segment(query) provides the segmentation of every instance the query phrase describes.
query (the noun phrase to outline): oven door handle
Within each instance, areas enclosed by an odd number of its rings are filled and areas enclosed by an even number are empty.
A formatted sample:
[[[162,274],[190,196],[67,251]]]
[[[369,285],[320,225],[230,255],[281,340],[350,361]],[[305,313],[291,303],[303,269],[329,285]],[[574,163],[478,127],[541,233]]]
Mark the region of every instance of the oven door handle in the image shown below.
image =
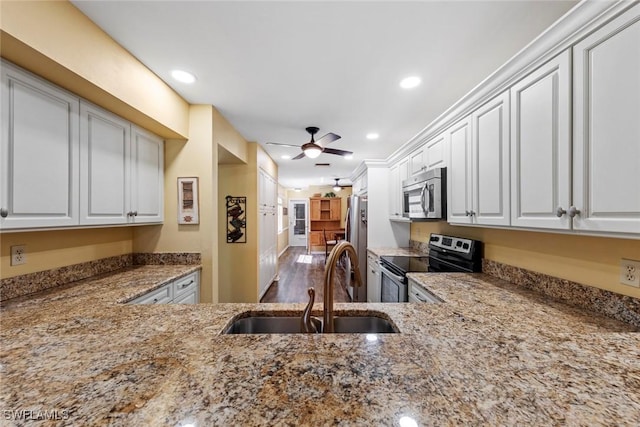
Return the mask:
[[[404,278],[400,276],[396,275],[385,268],[383,267],[381,270],[383,274],[385,274],[398,282],[402,283],[404,282]]]

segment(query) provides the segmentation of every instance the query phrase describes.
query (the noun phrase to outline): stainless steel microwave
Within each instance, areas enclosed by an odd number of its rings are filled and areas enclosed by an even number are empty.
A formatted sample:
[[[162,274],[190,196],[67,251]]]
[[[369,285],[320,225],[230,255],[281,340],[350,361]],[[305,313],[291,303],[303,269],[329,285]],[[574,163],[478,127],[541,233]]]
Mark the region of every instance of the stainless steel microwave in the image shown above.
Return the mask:
[[[420,173],[402,182],[403,194],[402,204],[403,206],[403,216],[411,219],[424,220],[433,220],[446,219],[446,168],[437,168]]]

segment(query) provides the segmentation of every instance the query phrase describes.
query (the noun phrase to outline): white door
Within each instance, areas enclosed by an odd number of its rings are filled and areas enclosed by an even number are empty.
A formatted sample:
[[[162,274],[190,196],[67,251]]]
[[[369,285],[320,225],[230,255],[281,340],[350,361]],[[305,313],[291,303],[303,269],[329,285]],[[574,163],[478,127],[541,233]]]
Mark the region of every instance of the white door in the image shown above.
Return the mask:
[[[79,99],[3,62],[2,66],[1,111],[2,134],[0,148],[0,184],[1,214],[0,223],[3,228],[18,228],[77,225],[79,214],[78,194],[79,190],[79,130],[78,121]]]
[[[449,140],[449,163],[447,193],[448,204],[447,208],[448,212],[448,222],[468,224],[472,222],[472,217],[469,212],[472,210],[472,167],[471,158],[472,154],[471,143],[471,123],[470,116],[450,128],[447,132]]]
[[[579,212],[573,219],[573,228],[579,230],[640,233],[640,5],[636,5],[626,13],[578,43],[574,48],[574,143],[573,204]]]
[[[163,170],[164,164],[164,146],[161,138],[132,125],[132,135],[131,154],[132,168],[131,172],[132,180],[132,196],[133,222],[137,223],[154,222],[163,222],[164,206],[163,196],[164,180]]]
[[[474,223],[488,225],[510,225],[509,204],[510,199],[509,190],[509,90],[496,97],[473,112],[472,117],[473,145],[472,152],[473,163],[472,167],[473,205],[472,215]]]
[[[308,199],[291,199],[289,202],[288,214],[289,218],[289,246],[307,246],[308,204]]]
[[[130,123],[112,114],[81,101],[80,112],[81,121],[80,128],[81,185],[80,190],[81,194],[80,219],[80,224],[125,224],[129,221],[130,203]]]
[[[570,218],[561,212],[569,210],[570,198],[570,173],[571,169],[570,150],[570,59],[569,52],[564,52],[515,84],[511,89],[511,180],[511,225],[516,226],[568,229],[572,226]],[[556,216],[559,208],[560,216]]]

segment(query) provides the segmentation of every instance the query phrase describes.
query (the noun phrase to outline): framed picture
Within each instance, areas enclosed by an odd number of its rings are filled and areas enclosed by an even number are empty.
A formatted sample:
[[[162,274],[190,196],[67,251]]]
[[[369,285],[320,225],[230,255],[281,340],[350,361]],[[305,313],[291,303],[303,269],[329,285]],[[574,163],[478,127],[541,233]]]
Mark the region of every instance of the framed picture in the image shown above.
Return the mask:
[[[246,197],[240,196],[242,197],[226,196],[227,222],[227,243],[246,243]]]
[[[178,224],[199,224],[199,214],[198,191],[198,177],[178,177]]]

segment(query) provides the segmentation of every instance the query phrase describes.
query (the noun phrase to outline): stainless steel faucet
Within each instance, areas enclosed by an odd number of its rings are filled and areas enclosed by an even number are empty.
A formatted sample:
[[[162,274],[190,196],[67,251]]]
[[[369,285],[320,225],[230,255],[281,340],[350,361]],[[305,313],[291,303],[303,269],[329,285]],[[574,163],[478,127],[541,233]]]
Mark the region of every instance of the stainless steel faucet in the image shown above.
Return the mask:
[[[321,328],[319,328],[319,320],[310,316],[315,297],[315,292],[313,288],[308,289],[310,300],[303,313],[302,320],[302,332],[313,333],[330,333],[334,332],[334,317],[333,302],[335,278],[335,270],[338,262],[342,254],[346,252],[350,259],[354,273],[355,283],[356,286],[361,286],[362,282],[358,264],[358,258],[354,247],[349,242],[343,241],[335,246],[329,255],[325,266],[323,295],[324,299],[323,312],[323,323]]]

